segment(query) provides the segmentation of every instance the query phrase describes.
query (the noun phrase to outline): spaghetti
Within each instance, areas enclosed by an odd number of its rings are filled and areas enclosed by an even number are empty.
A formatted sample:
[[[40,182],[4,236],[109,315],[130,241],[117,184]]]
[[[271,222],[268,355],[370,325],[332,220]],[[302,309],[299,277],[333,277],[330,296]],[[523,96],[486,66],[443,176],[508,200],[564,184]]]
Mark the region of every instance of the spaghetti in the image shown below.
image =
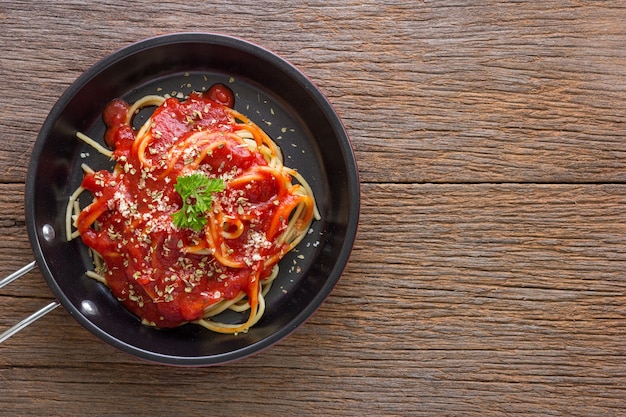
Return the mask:
[[[102,116],[107,128],[104,139],[112,152],[81,133],[76,135],[115,161],[113,170],[94,171],[84,165],[85,175],[81,185],[71,196],[67,211],[68,239],[80,237],[93,253],[95,267],[88,275],[106,284],[122,304],[145,324],[167,329],[191,322],[221,333],[244,333],[262,317],[265,307],[264,298],[278,272],[278,262],[304,238],[314,218],[319,218],[311,188],[298,172],[284,165],[280,149],[265,132],[245,116],[233,109],[234,96],[227,87],[217,83],[207,93],[193,93],[185,100],[148,95],[131,105],[117,98],[108,104]],[[237,323],[220,323],[214,316],[228,309],[249,313],[245,321]],[[140,129],[134,130],[131,123],[138,111],[146,107],[157,107]],[[91,193],[93,201],[81,210],[77,199],[85,190]],[[195,216],[193,228],[173,221],[186,215]],[[184,194],[180,189],[195,183],[203,185]],[[210,181],[218,185],[211,193],[207,188]]]

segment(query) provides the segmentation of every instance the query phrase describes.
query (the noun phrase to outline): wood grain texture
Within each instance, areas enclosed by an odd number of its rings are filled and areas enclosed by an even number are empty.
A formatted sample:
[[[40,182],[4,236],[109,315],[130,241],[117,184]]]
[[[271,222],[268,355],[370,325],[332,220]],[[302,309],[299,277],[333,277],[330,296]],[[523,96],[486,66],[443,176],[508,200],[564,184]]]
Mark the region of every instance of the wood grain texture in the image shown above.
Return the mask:
[[[94,409],[122,414],[127,404],[152,392],[149,405],[137,404],[138,415],[162,415],[186,411],[200,413],[206,405],[229,414],[239,414],[254,405],[254,415],[297,414],[358,415],[364,408],[373,413],[431,415],[449,412],[469,415],[545,413],[557,410],[565,415],[610,415],[622,408],[626,371],[623,365],[626,296],[620,276],[624,268],[626,232],[622,219],[624,185],[565,185],[389,185],[364,185],[363,222],[350,266],[331,297],[310,321],[289,338],[265,352],[235,364],[217,368],[186,370],[143,364],[96,340],[60,309],[3,344],[0,373],[6,381],[0,406],[34,415],[44,406],[78,415]],[[49,292],[35,273],[8,294],[13,303],[0,306],[3,327],[44,302]],[[389,228],[403,217],[414,227]],[[72,404],[78,394],[85,404]]]
[[[59,96],[85,69],[115,50],[149,36],[180,31],[209,31],[244,37],[280,54],[306,73],[330,99],[347,127],[357,156],[362,182],[361,224],[352,257],[338,286],[316,315],[291,336],[259,355],[225,366],[203,369],[179,369],[144,363],[115,350],[87,332],[60,308],[0,346],[0,415],[123,416],[214,415],[583,416],[618,416],[626,413],[626,221],[626,48],[626,6],[618,1],[469,2],[455,1],[219,1],[210,2],[72,2],[0,1],[0,209],[0,277],[31,261],[22,201],[30,153],[41,124]],[[53,299],[41,275],[34,271],[0,292],[0,331]]]
[[[51,106],[69,84],[97,60],[127,44],[149,36],[176,31],[211,31],[249,37],[282,55],[308,74],[332,100],[347,126],[358,153],[363,181],[378,181],[383,178],[398,182],[624,182],[626,144],[622,140],[626,119],[623,103],[626,52],[623,47],[625,8],[618,2],[518,2],[513,4],[489,2],[482,5],[460,2],[389,2],[385,4],[346,2],[334,7],[325,2],[218,2],[206,7],[190,4],[139,2],[124,7],[123,19],[118,19],[120,6],[114,1],[96,3],[68,2],[61,6],[44,2],[5,2],[0,11],[5,33],[11,32],[0,58],[0,75],[7,86],[8,107],[3,108],[8,140],[1,145],[8,151],[18,148],[13,178],[24,177],[31,143]],[[404,170],[388,172],[387,165],[403,162]],[[43,30],[34,34],[31,27],[34,19]],[[30,127],[27,132],[13,128],[25,125]]]

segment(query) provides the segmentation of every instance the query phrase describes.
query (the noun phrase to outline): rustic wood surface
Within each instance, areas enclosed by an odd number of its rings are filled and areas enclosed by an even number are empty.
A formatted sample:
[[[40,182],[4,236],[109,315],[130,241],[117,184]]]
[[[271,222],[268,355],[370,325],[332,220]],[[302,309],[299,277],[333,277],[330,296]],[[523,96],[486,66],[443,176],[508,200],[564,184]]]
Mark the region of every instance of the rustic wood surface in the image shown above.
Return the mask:
[[[31,261],[23,210],[23,190],[31,150],[40,126],[57,99],[75,78],[101,58],[126,45],[153,35],[182,31],[216,32],[243,37],[278,53],[306,73],[332,101],[352,138],[362,180],[361,224],[355,248],[342,280],[317,314],[291,336],[261,354],[222,367],[182,369],[145,363],[115,350],[87,332],[60,308],[0,345],[0,416],[330,415],[505,416],[617,416],[626,414],[626,93],[626,5],[619,1],[366,1],[262,1],[164,2],[142,1],[0,1],[0,8],[0,266],[0,277]],[[53,299],[39,272],[32,272],[0,292],[0,331]]]

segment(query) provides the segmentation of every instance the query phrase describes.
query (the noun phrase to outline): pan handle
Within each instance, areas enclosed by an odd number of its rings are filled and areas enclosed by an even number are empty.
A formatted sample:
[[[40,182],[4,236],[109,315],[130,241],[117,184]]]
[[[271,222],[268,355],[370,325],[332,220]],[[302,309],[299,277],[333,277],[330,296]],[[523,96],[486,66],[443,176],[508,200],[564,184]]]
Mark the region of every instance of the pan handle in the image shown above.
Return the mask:
[[[9,338],[38,319],[57,308],[61,304],[55,300],[49,304],[22,320],[7,330],[0,334],[0,343],[2,343]],[[36,268],[36,262],[34,261],[25,266],[6,277],[0,280],[0,289],[12,282]]]
[[[0,282],[0,289],[17,279],[36,268],[36,262],[32,260],[32,262],[4,278]]]

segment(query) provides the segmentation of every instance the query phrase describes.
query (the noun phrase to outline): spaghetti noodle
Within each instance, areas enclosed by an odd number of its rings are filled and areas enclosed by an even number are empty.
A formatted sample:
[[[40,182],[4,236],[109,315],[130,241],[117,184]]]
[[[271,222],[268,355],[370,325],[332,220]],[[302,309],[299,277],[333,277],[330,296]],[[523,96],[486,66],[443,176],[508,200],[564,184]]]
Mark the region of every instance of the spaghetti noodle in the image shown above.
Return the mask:
[[[107,127],[104,139],[112,152],[82,134],[76,135],[115,161],[113,170],[92,171],[84,165],[85,175],[80,188],[71,196],[67,211],[69,239],[80,237],[94,254],[94,270],[87,274],[106,284],[123,305],[148,325],[165,328],[193,322],[220,333],[244,333],[259,320],[265,309],[264,298],[278,272],[278,262],[304,238],[314,218],[319,218],[311,188],[298,172],[284,165],[280,149],[265,132],[245,116],[232,108],[234,97],[227,87],[217,83],[207,93],[193,93],[185,100],[149,95],[130,105],[121,100],[113,100],[104,110],[103,119]],[[250,313],[243,323],[222,323],[213,317],[227,309]],[[146,107],[157,107],[140,129],[132,129],[132,121],[138,111]],[[199,179],[204,185],[185,194],[180,192],[190,178]],[[93,201],[81,210],[78,199],[83,191],[91,192]],[[194,227],[178,224],[172,219],[196,215]],[[209,180],[218,185],[211,193],[206,188]]]

